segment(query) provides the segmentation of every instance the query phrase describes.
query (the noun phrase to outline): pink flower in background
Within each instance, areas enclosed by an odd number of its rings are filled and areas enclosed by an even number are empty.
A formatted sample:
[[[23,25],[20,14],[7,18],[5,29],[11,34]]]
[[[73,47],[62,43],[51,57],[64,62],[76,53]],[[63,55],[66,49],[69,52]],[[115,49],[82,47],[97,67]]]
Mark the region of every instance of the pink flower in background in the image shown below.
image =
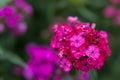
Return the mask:
[[[116,12],[116,8],[113,6],[107,6],[104,10],[104,16],[108,18],[114,17]]]
[[[14,16],[16,13],[17,12],[15,7],[11,5],[7,5],[3,7],[2,10],[2,11],[4,15],[4,17],[7,17]]]
[[[31,5],[28,3],[24,1],[26,0],[13,0],[15,1],[15,5],[19,8],[20,8],[26,13],[30,16],[33,14],[33,9]]]
[[[31,5],[26,2],[24,1],[26,0],[14,0],[15,4],[18,8],[20,8],[26,13],[30,16],[32,15],[33,11],[33,9]]]
[[[19,22],[15,16],[11,16],[6,18],[6,23],[8,27],[12,28],[16,27]]]
[[[54,51],[51,49],[45,46],[40,46],[33,43],[31,43],[27,45],[26,49],[28,53],[28,55],[29,55],[31,59],[29,60],[27,66],[29,67],[25,69],[24,74],[27,74],[23,76],[25,76],[25,78],[29,78],[29,73],[30,70],[31,72],[31,74],[30,75],[32,74],[33,77],[30,76],[30,77],[31,78],[35,78],[35,80],[38,80],[38,78],[41,79],[39,78],[48,79],[50,78],[52,74],[51,74],[53,71],[55,67],[55,62],[56,64],[55,60],[56,62],[56,57]],[[26,72],[26,69],[30,69],[29,70],[29,71],[28,70]]]
[[[114,19],[114,24],[117,24],[115,25],[120,26],[120,11],[117,11],[116,15]]]
[[[58,52],[58,58],[60,61],[60,67],[64,69],[65,72],[67,72],[71,70],[73,68],[87,72],[90,70],[95,69],[99,69],[103,66],[102,62],[103,64],[107,58],[111,53],[111,52],[108,45],[108,37],[107,32],[101,30],[101,31],[96,30],[95,27],[96,24],[94,22],[91,26],[89,23],[81,22],[75,17],[71,17],[71,16],[66,19],[68,19],[68,23],[60,24],[55,24],[59,27],[56,27],[55,31],[53,31],[54,35],[53,34],[53,39],[51,41],[51,46],[57,50]]]
[[[108,5],[108,6],[104,8],[103,13],[106,18],[109,18],[114,19],[112,20],[114,25],[119,26],[120,26],[120,11],[118,5],[120,4],[120,0],[110,0],[111,4],[112,5]]]
[[[27,25],[24,21],[25,15],[27,15],[31,16],[33,12],[32,6],[24,0],[12,0],[14,1],[10,4],[6,4],[0,11],[0,19],[2,22],[3,25],[4,23],[4,27],[9,29],[12,34],[13,35],[18,36],[16,35],[21,35],[25,34],[25,33],[27,29]]]
[[[26,32],[27,28],[27,24],[24,22],[22,22],[16,25],[18,26],[12,29],[12,34],[15,35],[22,35]]]
[[[111,0],[109,1],[113,4],[120,4],[120,0]]]

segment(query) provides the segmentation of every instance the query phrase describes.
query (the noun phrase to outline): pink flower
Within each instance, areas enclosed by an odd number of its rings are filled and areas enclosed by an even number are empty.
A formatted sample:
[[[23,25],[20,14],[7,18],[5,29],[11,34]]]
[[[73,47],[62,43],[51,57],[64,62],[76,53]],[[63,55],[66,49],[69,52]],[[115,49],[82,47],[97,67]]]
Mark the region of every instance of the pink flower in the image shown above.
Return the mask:
[[[108,6],[104,9],[104,13],[103,11],[105,17],[110,18],[115,16],[116,10],[114,6]]]
[[[15,27],[16,25],[17,27],[17,23],[18,23],[16,18],[14,17],[8,17],[6,20],[7,27],[8,26],[11,28]]]
[[[86,49],[85,53],[88,57],[92,57],[93,59],[97,59],[100,55],[100,51],[98,47],[93,45],[92,45],[90,46],[89,46],[87,50]]]
[[[67,24],[63,24],[63,25],[58,27],[56,31],[56,33],[60,36],[66,35],[72,32],[73,29],[68,25]]]
[[[21,35],[25,33],[27,29],[27,24],[23,22],[19,23],[16,27],[13,28],[12,33],[14,35]]]
[[[108,34],[104,31],[100,31],[99,33],[100,37],[108,39],[106,38],[108,38]]]
[[[95,23],[92,23],[91,28],[95,29],[96,25]]]
[[[108,18],[112,18],[113,20],[113,24],[118,25],[116,26],[120,26],[120,12],[118,8],[117,7],[118,4],[120,4],[120,0],[111,0],[109,1],[113,4],[111,5],[106,7],[103,12],[105,17]]]
[[[33,13],[33,9],[31,5],[27,4],[25,4],[23,9],[27,14],[31,16]]]
[[[12,16],[16,14],[16,10],[15,6],[6,5],[5,7],[4,5],[4,9],[3,7],[2,11],[4,15],[4,16],[8,17]]]
[[[69,16],[67,19],[68,22],[73,23],[77,22],[78,21],[78,17],[77,16],[73,17],[74,16]]]
[[[52,38],[51,45],[53,48],[58,48],[59,46],[59,42],[57,38],[57,36],[55,36]]]
[[[18,35],[22,35],[26,32],[27,28],[27,25],[24,21],[25,14],[26,15],[32,15],[33,9],[32,11],[32,6],[24,0],[13,0],[13,2],[9,4],[10,3],[6,4],[2,9],[1,7],[0,14],[0,19],[2,22],[2,24],[5,24],[5,27],[8,28],[9,32],[13,33],[11,34],[15,36]]]
[[[71,50],[71,52],[74,57],[74,58],[79,59],[83,54],[84,56],[84,47],[81,47],[77,48],[79,47],[75,48],[77,47],[72,47]]]
[[[75,23],[70,23],[62,24],[57,27],[56,28],[54,32],[53,30],[54,35],[52,40],[51,41],[51,47],[55,48],[58,52],[58,60],[60,60],[60,65],[64,70],[65,71],[70,71],[72,67],[73,67],[78,70],[81,70],[87,72],[90,70],[95,69],[101,68],[103,65],[103,64],[107,57],[108,56],[111,54],[111,51],[108,44],[108,37],[107,32],[101,30],[101,31],[96,30],[95,27],[96,26],[94,22],[91,26],[90,24],[85,22],[81,22],[77,20],[77,23],[75,20]],[[73,20],[74,22],[74,19]],[[99,63],[96,63],[97,62]]]
[[[71,70],[71,68],[72,64],[66,59],[64,58],[60,60],[60,67],[64,69],[65,72],[67,72]]]
[[[81,60],[76,60],[74,66],[75,64],[75,68],[78,70],[81,70],[87,72],[89,71],[91,67],[88,63],[87,61],[87,57],[85,56],[86,57],[81,57]]]
[[[31,5],[26,2],[24,1],[26,0],[15,0],[15,5],[23,10],[26,14],[31,15],[32,15],[33,11],[33,9]]]
[[[80,35],[75,35],[70,38],[71,46],[78,47],[80,47],[84,42],[85,44],[85,40],[82,36],[82,34],[78,34]]]
[[[104,64],[102,60],[101,59],[97,61],[96,64],[95,68],[99,70]]]

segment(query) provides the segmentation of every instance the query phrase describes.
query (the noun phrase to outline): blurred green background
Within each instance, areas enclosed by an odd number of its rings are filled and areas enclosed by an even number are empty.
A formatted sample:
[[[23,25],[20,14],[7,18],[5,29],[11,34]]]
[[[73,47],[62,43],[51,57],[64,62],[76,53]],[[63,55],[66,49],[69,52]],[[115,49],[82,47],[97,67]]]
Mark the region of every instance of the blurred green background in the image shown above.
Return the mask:
[[[95,28],[99,29],[106,30],[109,34],[110,47],[112,51],[112,53],[105,63],[105,65],[100,69],[102,70],[97,71],[97,79],[95,80],[120,80],[120,26],[113,24],[113,19],[111,18],[107,18],[103,15],[103,11],[105,7],[111,5],[110,1],[108,0],[27,0],[32,6],[34,11],[32,16],[28,18],[28,17],[24,20],[26,21],[28,25],[28,29],[24,36],[12,36],[9,34],[0,34],[0,80],[25,80],[20,76],[15,76],[12,71],[13,67],[16,65],[24,65],[24,62],[27,61],[28,57],[25,51],[25,45],[30,42],[35,42],[39,44],[45,44],[49,45],[51,37],[50,33],[49,32],[50,25],[57,19],[60,18],[64,18],[64,19],[68,16],[78,16],[81,21],[90,22],[90,23],[95,22],[97,25],[97,27]],[[3,7],[6,3],[10,1],[11,0],[0,0],[0,7]]]

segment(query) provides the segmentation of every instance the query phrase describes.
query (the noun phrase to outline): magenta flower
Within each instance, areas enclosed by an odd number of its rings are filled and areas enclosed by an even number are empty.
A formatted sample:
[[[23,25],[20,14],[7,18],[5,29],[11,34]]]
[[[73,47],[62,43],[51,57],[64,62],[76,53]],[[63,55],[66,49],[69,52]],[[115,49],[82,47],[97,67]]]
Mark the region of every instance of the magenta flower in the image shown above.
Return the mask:
[[[7,17],[14,16],[16,13],[17,12],[15,7],[11,5],[6,5],[6,6],[2,8],[2,10],[4,17]]]
[[[67,72],[70,71],[72,66],[71,62],[64,58],[60,60],[60,67],[65,69],[63,70]]]
[[[18,8],[20,8],[26,13],[31,16],[33,13],[33,9],[31,5],[26,2],[24,1],[26,0],[14,0],[15,4]]]
[[[27,25],[24,21],[25,14],[26,15],[32,15],[33,12],[32,7],[31,5],[24,0],[13,0],[13,2],[9,4],[6,4],[2,9],[1,7],[0,14],[0,19],[2,22],[3,25],[4,23],[5,28],[9,28],[6,30],[9,30],[12,34],[13,35],[21,35],[25,34],[25,33],[27,29]]]
[[[100,37],[106,38],[107,39],[108,38],[108,34],[104,31],[100,31],[99,33]]]
[[[83,22],[79,21],[77,17],[71,17],[71,16],[67,18],[68,22],[69,23],[59,24],[56,23],[57,26],[55,30],[53,31],[54,35],[51,41],[51,46],[57,50],[58,52],[58,58],[60,61],[60,67],[64,69],[64,71],[68,72],[69,71],[73,68],[84,71],[88,72],[89,70],[96,69],[100,69],[103,65],[103,64],[107,58],[107,56],[111,54],[111,52],[109,48],[108,41],[108,37],[107,32],[101,30],[101,31],[96,30],[95,27],[96,24],[94,22],[90,27],[90,24],[88,23]],[[54,25],[52,26],[54,27]]]
[[[52,80],[64,80],[60,77],[54,77],[54,79]]]
[[[56,63],[57,63],[56,56],[54,50],[50,48],[47,46],[42,46],[42,45],[40,46],[34,43],[31,43],[26,46],[26,50],[28,54],[30,57],[29,62],[28,60],[27,65],[23,72],[24,77],[28,80],[34,79],[35,80],[50,80],[51,77],[53,79],[54,78],[54,80],[60,79],[61,80],[60,77],[61,77],[60,74],[61,76],[61,71],[59,67],[58,67]],[[65,61],[64,60],[61,65],[65,67],[65,66],[68,66],[64,69],[67,71],[70,69],[68,67],[72,66],[71,65],[69,61],[65,64],[67,65],[65,65],[63,62],[67,62]],[[55,78],[56,76],[60,78],[56,78]]]
[[[17,26],[18,22],[19,22],[15,16],[10,16],[12,17],[7,17],[6,19],[6,23],[8,27],[13,28]]]
[[[80,35],[73,35],[70,39],[71,44],[69,45],[76,47],[80,47],[84,42],[85,44],[85,40],[81,35],[83,34],[78,34]]]
[[[71,47],[71,52],[74,57],[74,58],[79,59],[82,55],[86,54],[84,52],[84,47]]]
[[[86,51],[85,50],[85,55],[89,56],[87,57],[92,57],[94,59],[98,59],[98,58],[100,55],[100,51],[98,47],[93,45],[91,45],[91,47],[90,45]]]

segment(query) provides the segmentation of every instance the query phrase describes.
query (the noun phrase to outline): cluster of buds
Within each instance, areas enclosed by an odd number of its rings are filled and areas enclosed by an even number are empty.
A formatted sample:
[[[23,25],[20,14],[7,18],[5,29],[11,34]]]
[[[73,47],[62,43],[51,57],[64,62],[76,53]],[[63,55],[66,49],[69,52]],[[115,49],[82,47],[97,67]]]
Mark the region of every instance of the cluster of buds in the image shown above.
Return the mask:
[[[26,14],[27,15],[31,16],[33,11],[32,6],[24,0],[12,0],[12,1],[4,6],[0,9],[0,33],[4,33],[2,32],[9,30],[7,31],[9,31],[14,35],[21,35],[25,33],[27,28],[27,24],[24,22],[24,18]],[[5,29],[6,27],[6,30]]]
[[[94,22],[91,26],[89,23],[82,22],[78,20],[78,17],[74,17],[70,16],[67,19],[67,23],[59,24],[56,23],[52,28],[54,34],[52,39],[51,42],[51,47],[57,50],[58,54],[58,58],[60,61],[60,67],[64,69],[64,71],[68,72],[69,71],[73,68],[87,72],[90,70],[95,69],[100,69],[104,64],[104,62],[106,59],[111,53],[108,43],[108,36],[106,32],[102,30],[99,31],[95,29],[95,24]]]

